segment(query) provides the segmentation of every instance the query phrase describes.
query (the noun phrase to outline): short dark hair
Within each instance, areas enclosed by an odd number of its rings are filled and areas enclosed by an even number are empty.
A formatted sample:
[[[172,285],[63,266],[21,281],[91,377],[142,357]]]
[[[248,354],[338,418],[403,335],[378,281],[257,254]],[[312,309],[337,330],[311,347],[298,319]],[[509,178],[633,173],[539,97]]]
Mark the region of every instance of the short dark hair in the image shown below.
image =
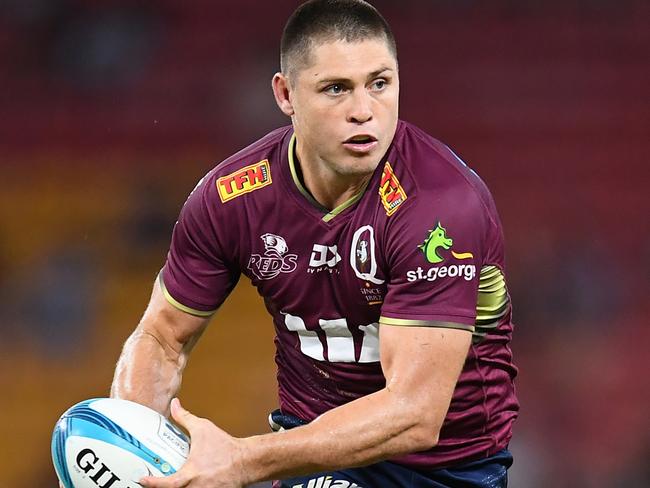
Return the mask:
[[[280,55],[281,71],[290,77],[297,69],[308,65],[310,50],[316,43],[343,40],[349,42],[356,42],[371,38],[384,37],[392,54],[397,58],[397,52],[396,43],[392,32],[388,24],[381,14],[370,4],[362,0],[309,0],[296,9],[288,20],[282,35]]]

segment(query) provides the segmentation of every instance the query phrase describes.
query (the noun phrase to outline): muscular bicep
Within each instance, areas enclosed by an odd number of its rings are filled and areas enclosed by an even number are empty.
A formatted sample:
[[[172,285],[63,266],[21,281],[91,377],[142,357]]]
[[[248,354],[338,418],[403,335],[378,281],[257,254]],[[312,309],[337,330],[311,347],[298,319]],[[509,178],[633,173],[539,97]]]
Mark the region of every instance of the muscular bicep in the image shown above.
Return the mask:
[[[386,380],[386,388],[414,405],[423,417],[423,421],[433,429],[439,430],[445,417],[459,376],[465,361],[471,342],[471,331],[445,327],[415,327],[393,326],[381,324],[380,329],[381,362]]]
[[[184,350],[189,352],[207,326],[211,317],[193,315],[174,306],[165,295],[159,279],[156,279],[150,300],[138,328],[140,332],[153,335],[165,349],[169,349],[171,353],[181,354]]]
[[[149,304],[138,326],[126,341],[117,364],[111,390],[111,396],[138,402],[167,415],[169,411],[169,403],[180,387],[182,375],[190,351],[207,325],[209,318],[193,316],[174,307],[165,297],[158,281],[156,281]]]

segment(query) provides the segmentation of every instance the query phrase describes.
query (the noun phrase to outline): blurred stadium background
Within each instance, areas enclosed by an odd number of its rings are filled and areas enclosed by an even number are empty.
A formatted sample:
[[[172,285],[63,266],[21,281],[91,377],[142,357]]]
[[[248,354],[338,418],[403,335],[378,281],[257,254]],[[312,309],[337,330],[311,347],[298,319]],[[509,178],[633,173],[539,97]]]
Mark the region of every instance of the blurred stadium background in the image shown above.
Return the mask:
[[[4,0],[0,5],[0,409],[0,488],[55,487],[49,454],[49,433],[60,412],[81,399],[106,395],[121,345],[139,319],[154,279],[164,261],[169,235],[181,204],[198,179],[219,160],[286,121],[275,107],[270,89],[281,29],[297,1],[252,1]],[[625,0],[506,1],[375,1],[393,26],[400,50],[403,116],[452,146],[489,183],[503,218],[508,249],[508,274],[517,325],[514,344],[522,409],[511,448],[517,457],[510,484],[515,487],[650,487],[650,391],[649,372],[650,180],[650,3]],[[182,397],[189,408],[239,436],[267,431],[266,413],[276,405],[271,323],[250,283],[243,281],[199,344],[185,374]]]

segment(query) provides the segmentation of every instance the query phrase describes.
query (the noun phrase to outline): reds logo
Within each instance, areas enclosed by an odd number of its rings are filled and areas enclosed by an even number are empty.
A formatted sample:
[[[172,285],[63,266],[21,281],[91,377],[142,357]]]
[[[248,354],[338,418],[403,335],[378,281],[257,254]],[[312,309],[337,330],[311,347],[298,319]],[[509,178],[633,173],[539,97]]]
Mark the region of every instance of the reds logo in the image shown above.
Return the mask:
[[[248,265],[248,269],[260,280],[269,280],[274,278],[281,273],[292,273],[297,267],[297,260],[298,256],[295,254],[287,254],[289,249],[285,240],[280,236],[268,233],[261,235],[260,237],[264,243],[265,249],[264,255],[256,254],[251,255]]]
[[[288,250],[288,246],[283,238],[279,236],[268,233],[261,236],[262,241],[263,240],[267,254],[270,250],[271,251],[280,256],[284,255]]]

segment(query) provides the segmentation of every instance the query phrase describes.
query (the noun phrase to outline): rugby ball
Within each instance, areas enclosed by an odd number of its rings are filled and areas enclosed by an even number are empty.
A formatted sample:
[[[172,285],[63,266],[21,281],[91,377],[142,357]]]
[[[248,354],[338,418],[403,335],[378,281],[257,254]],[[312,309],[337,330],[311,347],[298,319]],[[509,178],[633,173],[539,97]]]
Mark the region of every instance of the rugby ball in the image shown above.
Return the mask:
[[[98,398],[80,402],[65,412],[56,423],[53,433],[51,447],[53,462],[59,480],[64,488],[139,488],[138,480],[145,476],[165,476],[175,473],[184,463],[189,453],[189,438],[158,412],[134,402],[108,398]]]

